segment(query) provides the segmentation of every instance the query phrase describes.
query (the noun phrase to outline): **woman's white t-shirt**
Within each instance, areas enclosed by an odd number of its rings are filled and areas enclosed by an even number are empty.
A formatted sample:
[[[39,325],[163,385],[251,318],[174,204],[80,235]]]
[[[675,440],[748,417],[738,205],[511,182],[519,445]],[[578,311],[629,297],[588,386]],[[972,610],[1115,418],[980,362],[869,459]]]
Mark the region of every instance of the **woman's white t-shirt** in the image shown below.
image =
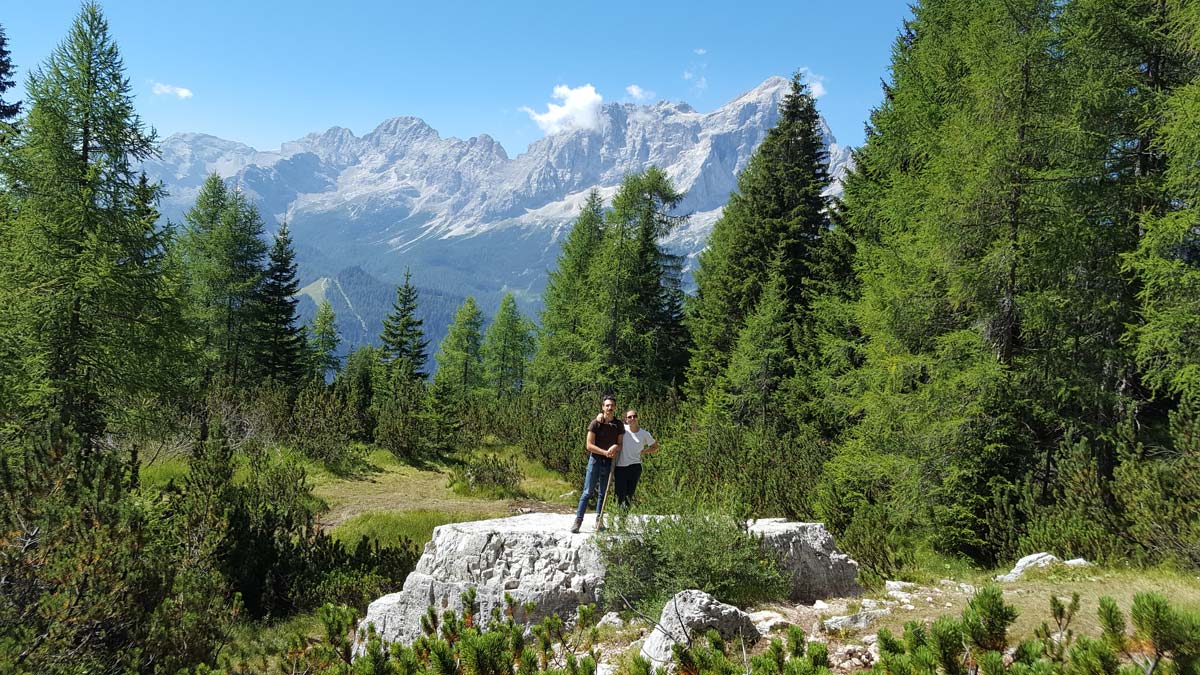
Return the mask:
[[[653,445],[656,442],[648,430],[641,428],[635,433],[626,424],[622,442],[622,448],[616,464],[619,468],[641,463],[641,455],[643,450]]]

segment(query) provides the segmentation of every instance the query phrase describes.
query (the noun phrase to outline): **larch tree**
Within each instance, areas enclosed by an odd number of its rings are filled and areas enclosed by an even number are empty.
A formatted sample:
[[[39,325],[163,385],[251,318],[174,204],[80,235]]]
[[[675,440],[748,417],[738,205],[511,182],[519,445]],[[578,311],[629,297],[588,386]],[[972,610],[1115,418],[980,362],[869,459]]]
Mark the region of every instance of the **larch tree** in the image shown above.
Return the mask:
[[[473,297],[467,297],[463,304],[459,307],[436,356],[438,367],[433,383],[438,390],[451,393],[456,400],[465,400],[483,386],[484,380],[481,349],[483,337],[483,317]]]
[[[194,206],[186,215],[181,241],[185,266],[191,291],[192,318],[204,336],[202,348],[208,372],[206,380],[218,379],[224,384],[235,387],[246,383],[253,364],[253,328],[267,248],[263,238],[264,225],[257,210],[240,190],[228,190],[219,176],[212,174],[204,181]]]
[[[594,190],[589,194],[560,251],[555,268],[549,272],[545,290],[536,350],[529,370],[532,387],[539,397],[563,400],[575,398],[600,385],[599,378],[591,369],[596,357],[589,334],[584,329],[591,314],[596,311],[595,290],[587,278],[592,261],[598,254],[604,231],[604,204],[598,192]]]
[[[182,338],[172,318],[176,313],[174,299],[161,271],[166,259],[166,232],[145,216],[158,196],[158,187],[140,181],[135,166],[154,155],[154,137],[135,113],[123,62],[97,4],[84,4],[67,37],[28,79],[29,112],[4,162],[4,179],[17,210],[6,231],[0,286],[4,288],[2,342],[17,357],[26,381],[22,403],[42,418],[54,417],[75,430],[90,446],[122,406],[157,394],[168,380],[155,367],[164,353],[180,351]]]
[[[494,392],[498,399],[505,396],[518,394],[524,389],[529,362],[535,347],[532,323],[519,311],[512,293],[506,293],[493,320],[484,334],[481,350],[485,381],[488,389]]]
[[[336,317],[329,300],[322,299],[312,321],[309,333],[309,349],[312,359],[312,372],[315,377],[323,382],[331,374],[337,372],[340,362],[337,351],[341,342],[341,338],[336,325]]]
[[[605,229],[597,254],[591,261],[587,278],[594,295],[594,305],[583,328],[593,341],[591,351],[599,388],[609,391],[620,391],[630,396],[663,394],[680,383],[683,369],[686,365],[687,334],[682,322],[682,291],[680,285],[680,259],[665,250],[659,242],[684,220],[670,213],[683,197],[660,168],[650,167],[644,173],[626,175],[605,218]]]

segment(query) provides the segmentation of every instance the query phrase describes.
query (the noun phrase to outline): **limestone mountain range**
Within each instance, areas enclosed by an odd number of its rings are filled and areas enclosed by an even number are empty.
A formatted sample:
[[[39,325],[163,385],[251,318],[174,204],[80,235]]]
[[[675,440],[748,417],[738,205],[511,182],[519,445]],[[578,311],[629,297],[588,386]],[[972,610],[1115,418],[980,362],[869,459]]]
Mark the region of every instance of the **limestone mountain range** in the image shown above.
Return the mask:
[[[162,181],[169,194],[161,205],[164,215],[177,222],[192,204],[205,177],[213,171],[250,195],[272,228],[287,220],[294,236],[301,275],[308,296],[317,300],[339,273],[355,266],[385,287],[398,283],[409,267],[418,286],[448,297],[475,296],[486,313],[494,309],[503,293],[512,290],[527,311],[536,311],[548,268],[554,264],[560,242],[592,188],[611,198],[624,175],[657,164],[686,195],[676,212],[690,215],[687,224],[668,237],[667,244],[678,252],[693,256],[702,246],[754,150],[777,120],[779,105],[791,85],[785,78],[773,77],[709,113],[700,113],[686,103],[664,101],[651,105],[601,104],[594,127],[565,130],[543,137],[513,159],[486,133],[469,139],[445,138],[422,120],[412,117],[393,117],[361,137],[339,126],[282,144],[277,151],[261,151],[241,143],[198,133],[175,134],[163,140],[160,157],[144,164],[151,177]],[[368,340],[388,308],[373,301],[356,303],[346,295],[338,322]],[[850,165],[850,149],[839,145],[822,121],[833,176],[839,180]]]

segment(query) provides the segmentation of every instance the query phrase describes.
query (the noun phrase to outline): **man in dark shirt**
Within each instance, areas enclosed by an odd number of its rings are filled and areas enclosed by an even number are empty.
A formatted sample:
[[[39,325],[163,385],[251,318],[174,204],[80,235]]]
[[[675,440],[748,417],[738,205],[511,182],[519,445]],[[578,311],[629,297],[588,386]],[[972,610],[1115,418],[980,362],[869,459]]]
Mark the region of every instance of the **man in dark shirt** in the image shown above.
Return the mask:
[[[586,441],[589,458],[584,484],[571,533],[579,533],[590,498],[599,490],[596,507],[598,515],[597,519],[597,530],[605,529],[599,515],[602,513],[613,461],[621,447],[624,430],[624,424],[615,418],[616,405],[614,396],[605,396],[602,402],[601,419],[592,420],[588,427]]]

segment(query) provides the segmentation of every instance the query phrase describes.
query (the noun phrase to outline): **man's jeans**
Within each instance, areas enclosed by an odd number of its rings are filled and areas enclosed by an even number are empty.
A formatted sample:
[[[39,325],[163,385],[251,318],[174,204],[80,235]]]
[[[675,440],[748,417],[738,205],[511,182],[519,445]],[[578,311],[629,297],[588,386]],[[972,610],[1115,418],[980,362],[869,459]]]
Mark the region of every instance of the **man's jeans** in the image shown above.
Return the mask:
[[[586,512],[589,500],[596,492],[598,486],[599,494],[596,504],[597,513],[601,512],[606,494],[609,476],[612,464],[612,460],[591,453],[587,468],[583,490],[577,508],[576,519],[582,519]]]

